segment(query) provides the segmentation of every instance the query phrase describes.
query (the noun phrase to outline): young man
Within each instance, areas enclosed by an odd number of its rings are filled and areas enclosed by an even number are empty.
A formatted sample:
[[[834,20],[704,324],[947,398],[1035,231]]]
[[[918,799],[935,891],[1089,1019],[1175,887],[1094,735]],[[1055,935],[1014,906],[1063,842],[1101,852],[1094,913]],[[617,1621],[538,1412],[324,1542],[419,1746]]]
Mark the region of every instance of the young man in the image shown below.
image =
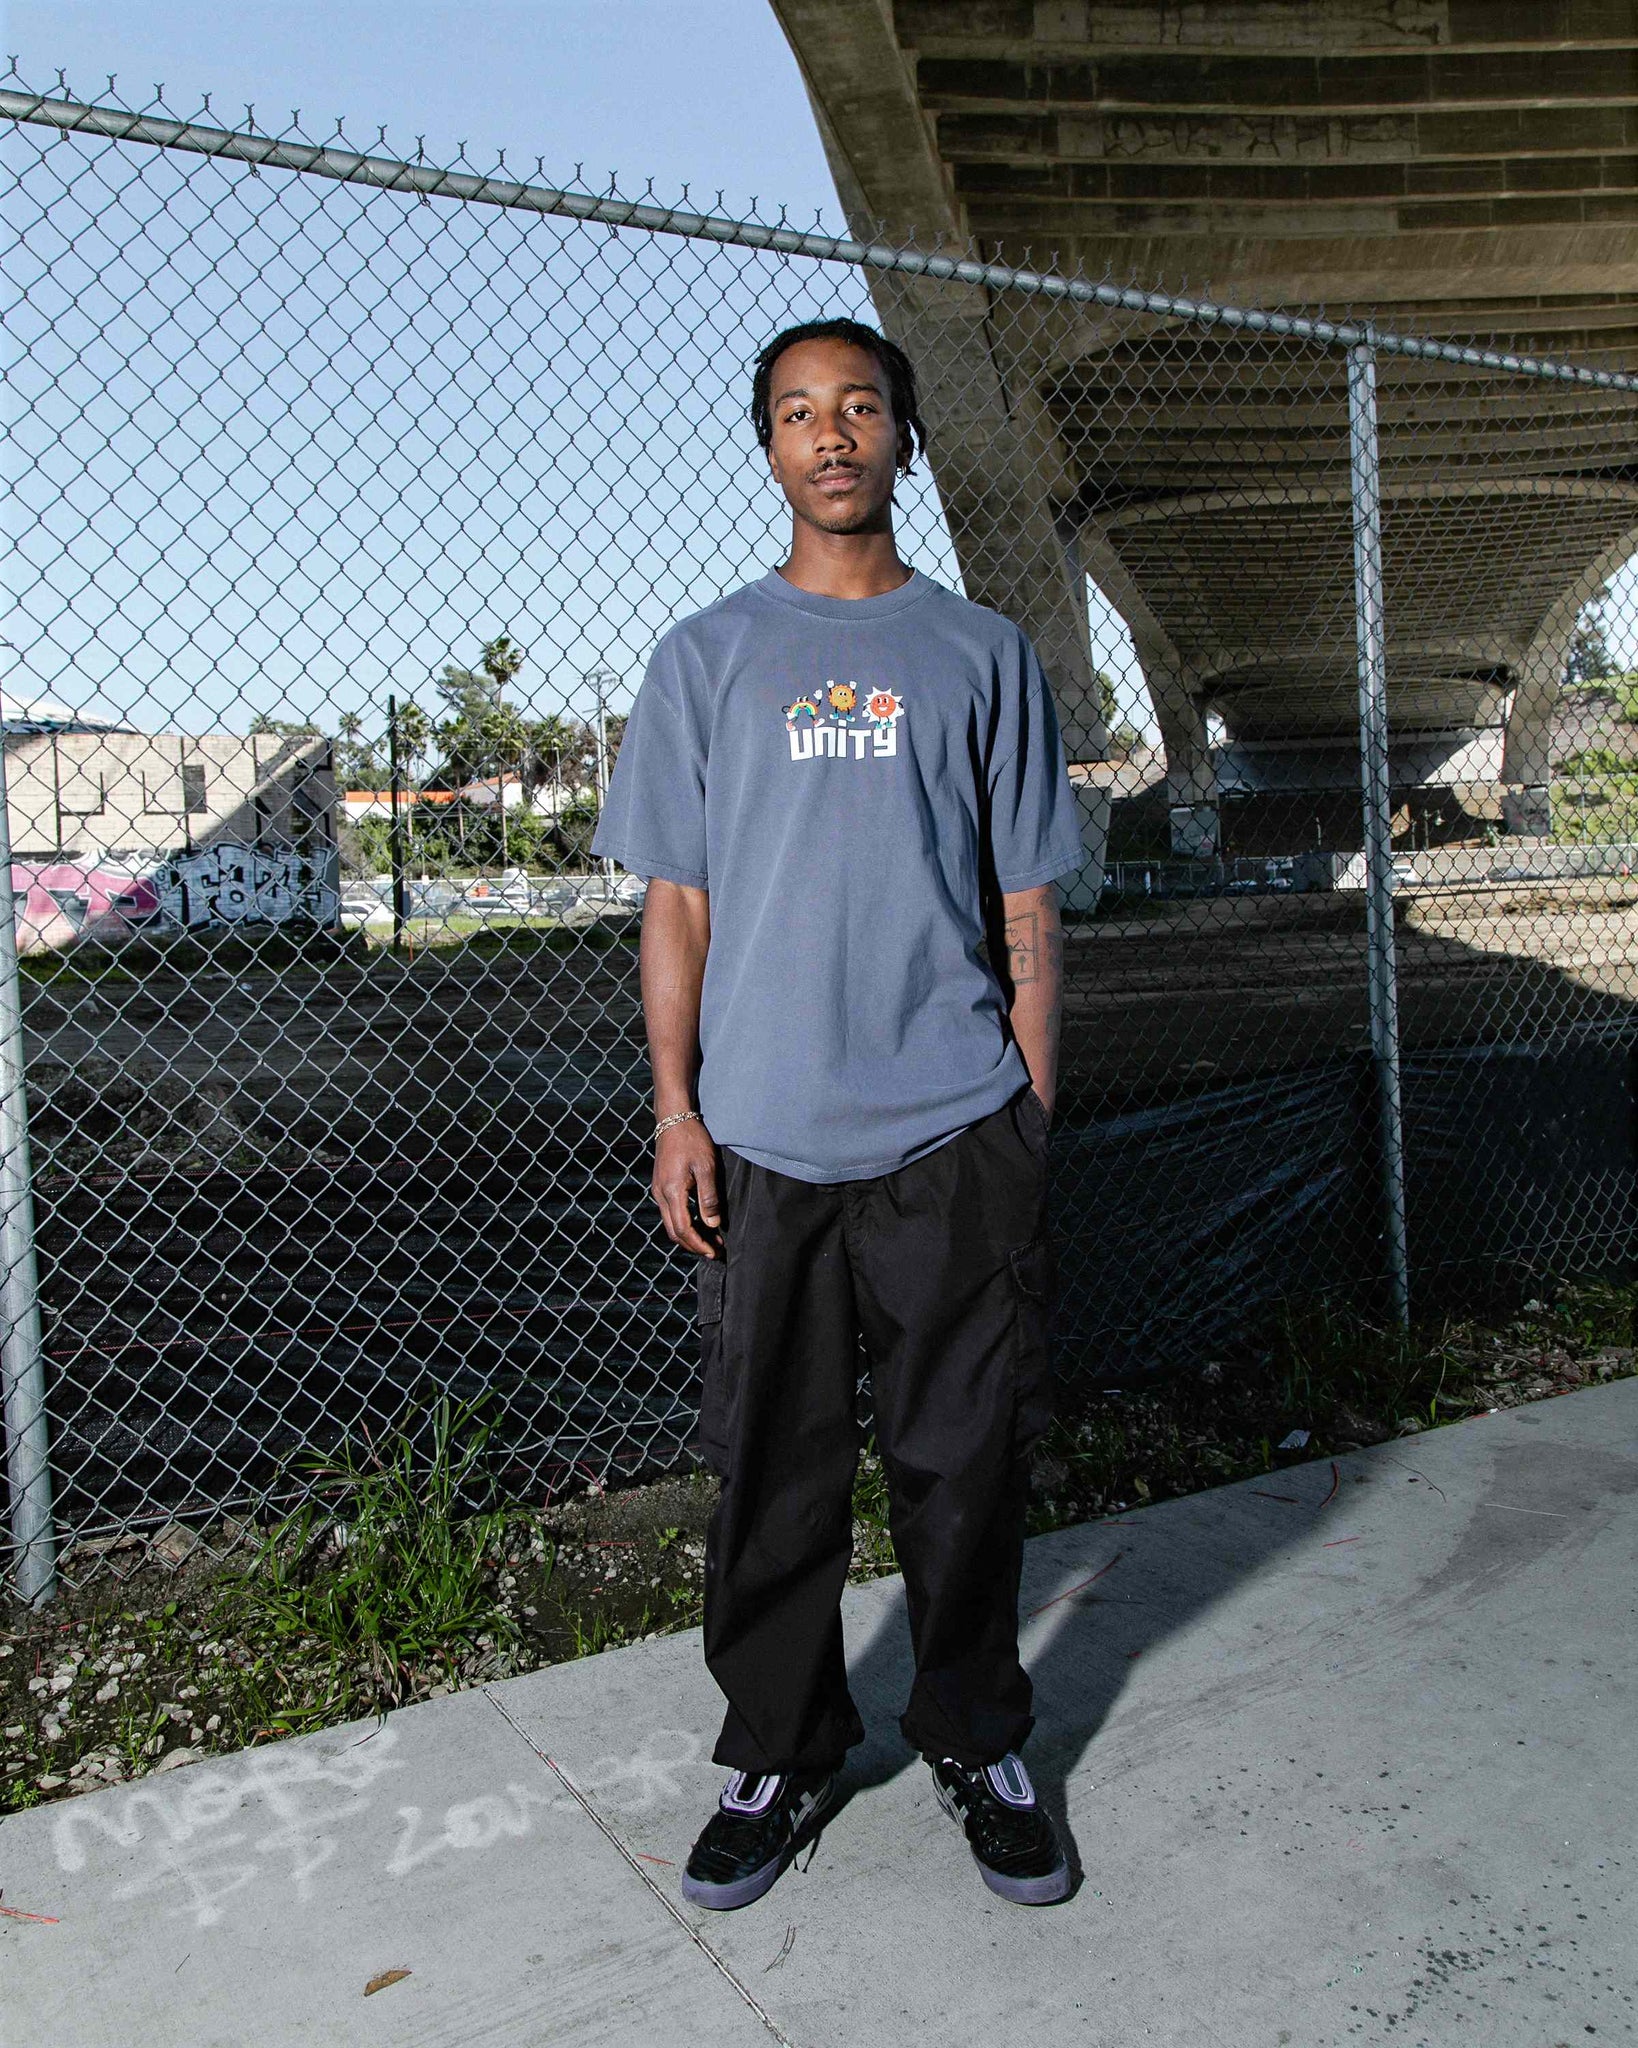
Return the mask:
[[[893,489],[923,444],[912,369],[898,347],[859,323],[835,319],[782,332],[757,360],[751,418],[793,516],[790,555],[779,569],[676,626],[659,645],[631,716],[593,850],[648,878],[640,967],[658,1117],[653,1193],[672,1241],[697,1255],[704,1373],[699,1443],[723,1485],[706,1548],[705,1659],[729,1703],[715,1757],[733,1772],[688,1862],[682,1890],[694,1904],[730,1909],[763,1894],[826,1815],[845,1753],[864,1733],[846,1683],[839,1605],[850,1561],[858,1344],[863,1337],[917,1669],[902,1725],[994,1892],[1021,1903],[1049,1903],[1068,1892],[1067,1863],[1017,1753],[1033,1722],[1016,1635],[1028,1454],[1050,1417],[1045,1151],[1055,1083],[1062,950],[1054,883],[1083,859],[1051,698],[1032,650],[1016,627],[907,568],[894,546]]]

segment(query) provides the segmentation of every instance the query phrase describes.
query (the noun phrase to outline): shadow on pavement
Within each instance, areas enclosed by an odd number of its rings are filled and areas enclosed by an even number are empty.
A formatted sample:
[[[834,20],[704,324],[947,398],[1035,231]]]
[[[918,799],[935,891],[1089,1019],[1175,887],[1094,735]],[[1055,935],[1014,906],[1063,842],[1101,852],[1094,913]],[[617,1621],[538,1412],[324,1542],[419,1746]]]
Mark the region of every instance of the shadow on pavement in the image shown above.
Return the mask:
[[[1026,1754],[1041,1797],[1064,1833],[1077,1873],[1080,1866],[1068,1820],[1066,1787],[1121,1700],[1133,1664],[1224,1600],[1238,1585],[1318,1535],[1313,1514],[1332,1482],[1329,1464],[1284,1470],[1270,1482],[1266,1512],[1261,1492],[1223,1488],[1172,1506],[1174,1512],[1088,1524],[1039,1539],[1027,1549],[1021,1605],[1021,1651],[1034,1685],[1036,1724]],[[897,1580],[888,1588],[865,1646],[849,1659],[849,1680],[868,1732],[849,1758],[844,1786],[848,1797],[889,1782],[919,1762],[897,1728],[913,1675],[903,1586]],[[1142,1530],[1142,1573],[1130,1569],[1138,1529]]]

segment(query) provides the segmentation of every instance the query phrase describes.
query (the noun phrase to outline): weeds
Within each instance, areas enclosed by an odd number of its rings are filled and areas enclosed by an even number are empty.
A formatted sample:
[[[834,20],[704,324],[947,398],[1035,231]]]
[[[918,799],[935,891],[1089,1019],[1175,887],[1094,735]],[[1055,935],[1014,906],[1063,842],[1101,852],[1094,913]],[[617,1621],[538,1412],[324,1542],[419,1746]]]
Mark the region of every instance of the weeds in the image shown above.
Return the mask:
[[[587,951],[607,952],[636,947],[640,933],[634,914],[606,922],[547,923],[534,920],[448,916],[440,919],[415,920],[405,926],[409,962],[444,966],[500,957],[522,960],[533,954],[580,955]],[[375,955],[392,955],[391,936],[370,933],[367,940]]]
[[[895,1572],[898,1568],[890,1524],[890,1504],[886,1472],[873,1434],[867,1438],[857,1464],[852,1497],[854,1537],[853,1568],[857,1575],[878,1576]]]
[[[405,1697],[415,1673],[435,1663],[448,1670],[461,1652],[513,1649],[519,1637],[518,1625],[496,1599],[495,1576],[515,1514],[495,1508],[474,1512],[466,1506],[480,1479],[483,1453],[492,1425],[477,1420],[477,1404],[456,1405],[443,1395],[430,1412],[430,1440],[424,1453],[417,1448],[412,1416],[382,1449],[360,1458],[350,1445],[334,1458],[299,1461],[320,1496],[268,1532],[254,1565],[223,1587],[223,1620],[269,1622],[274,1632],[323,1646],[337,1662],[363,1668],[383,1703],[396,1704]]]
[[[675,1630],[699,1625],[703,1618],[703,1589],[695,1584],[684,1584],[668,1589],[666,1597],[671,1610],[669,1626]]]
[[[1633,1374],[1636,1284],[1583,1275],[1558,1283],[1511,1321],[1488,1324],[1449,1320],[1404,1333],[1381,1328],[1326,1300],[1287,1307],[1268,1330],[1262,1347],[1232,1361],[1207,1360],[1197,1374],[1126,1392],[1092,1389],[1072,1394],[1040,1449],[1028,1526],[1037,1533],[1322,1456],[1348,1452],[1458,1418]],[[1303,1441],[1282,1449],[1294,1429]]]
[[[1548,1315],[1569,1342],[1579,1348],[1596,1349],[1633,1346],[1638,1318],[1638,1283],[1591,1278],[1569,1282],[1561,1290],[1553,1311],[1534,1310]]]
[[[1276,1385],[1282,1410],[1320,1422],[1357,1420],[1358,1412],[1391,1418],[1394,1425],[1407,1418],[1437,1422],[1452,1363],[1452,1329],[1447,1323],[1436,1332],[1379,1327],[1345,1311],[1332,1301],[1281,1311],[1274,1350]]]
[[[118,1719],[113,1746],[126,1777],[138,1775],[147,1761],[157,1756],[162,1751],[167,1718],[159,1708],[150,1706],[145,1710],[127,1709]]]
[[[577,1658],[598,1654],[605,1649],[619,1647],[640,1639],[652,1631],[654,1616],[646,1604],[634,1624],[622,1622],[602,1607],[565,1607],[564,1620],[572,1645],[572,1655]]]
[[[319,1501],[263,1530],[243,1565],[225,1572],[219,1554],[253,1533],[232,1519],[209,1529],[181,1567],[152,1554],[120,1577],[109,1571],[64,1596],[50,1620],[16,1611],[0,1629],[0,1811],[358,1718],[698,1621],[705,1524],[715,1491],[696,1477],[679,1477],[631,1492],[568,1498],[557,1507],[510,1503],[503,1514],[486,1483],[484,1426],[474,1411],[426,1402],[396,1432],[299,1465]]]

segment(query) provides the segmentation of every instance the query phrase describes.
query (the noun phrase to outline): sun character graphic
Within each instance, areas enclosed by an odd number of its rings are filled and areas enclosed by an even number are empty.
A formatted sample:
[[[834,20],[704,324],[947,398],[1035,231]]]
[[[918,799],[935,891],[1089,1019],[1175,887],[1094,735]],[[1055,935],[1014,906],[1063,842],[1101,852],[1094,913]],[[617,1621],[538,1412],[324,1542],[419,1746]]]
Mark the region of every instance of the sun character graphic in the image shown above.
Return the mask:
[[[784,716],[788,729],[794,730],[798,720],[802,716],[814,721],[818,716],[818,706],[811,697],[802,696],[784,708]]]
[[[878,727],[884,729],[892,725],[903,712],[903,703],[892,691],[879,690],[872,693],[867,701],[866,709],[869,717]]]
[[[831,682],[828,688],[828,698],[832,711],[840,718],[851,714],[857,702],[857,694],[854,684],[850,682]]]

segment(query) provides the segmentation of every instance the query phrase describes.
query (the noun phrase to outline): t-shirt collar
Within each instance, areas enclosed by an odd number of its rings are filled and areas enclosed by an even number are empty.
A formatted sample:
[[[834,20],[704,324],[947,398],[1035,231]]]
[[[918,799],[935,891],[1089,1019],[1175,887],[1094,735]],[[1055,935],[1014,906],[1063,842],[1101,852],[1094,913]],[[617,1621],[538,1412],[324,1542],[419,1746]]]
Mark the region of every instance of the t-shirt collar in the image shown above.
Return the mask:
[[[891,591],[871,597],[851,599],[829,597],[798,588],[775,570],[769,572],[751,587],[770,599],[794,609],[825,619],[864,622],[892,616],[918,602],[937,586],[918,571],[912,571],[906,583]]]

